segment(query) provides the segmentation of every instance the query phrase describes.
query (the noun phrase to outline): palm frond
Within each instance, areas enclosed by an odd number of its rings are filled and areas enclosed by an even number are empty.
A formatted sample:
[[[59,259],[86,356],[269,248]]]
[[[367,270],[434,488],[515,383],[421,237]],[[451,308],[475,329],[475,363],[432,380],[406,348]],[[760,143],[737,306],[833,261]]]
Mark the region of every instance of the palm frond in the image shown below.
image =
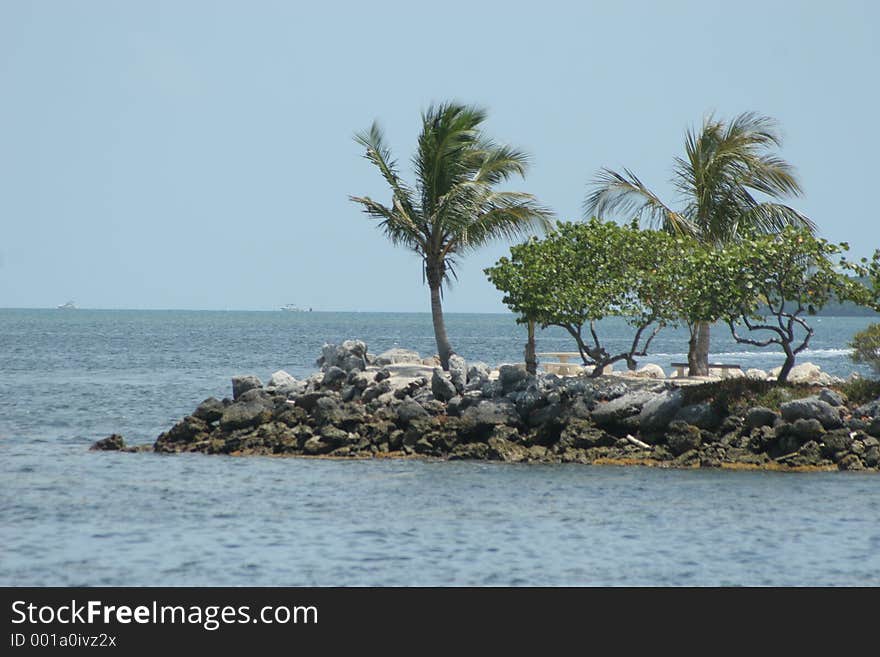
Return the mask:
[[[403,208],[398,204],[395,208],[390,208],[367,197],[361,197],[349,196],[350,200],[361,205],[364,213],[374,218],[380,219],[379,226],[388,239],[395,245],[402,245],[421,253],[425,244],[425,239],[418,225],[410,219],[408,215],[402,212]]]
[[[811,232],[815,232],[816,226],[813,221],[793,208],[783,204],[771,202],[763,202],[745,212],[738,222],[742,225],[760,233],[777,233],[789,226],[805,228]]]
[[[414,215],[413,206],[412,191],[406,184],[402,182],[397,171],[396,162],[392,158],[390,150],[384,143],[384,135],[377,122],[373,122],[369,130],[355,135],[355,141],[366,149],[364,157],[378,168],[386,183],[390,186],[395,199],[409,216]]]
[[[684,216],[675,212],[665,204],[629,169],[624,169],[624,175],[610,169],[602,168],[591,184],[593,191],[586,199],[584,206],[586,216],[595,215],[601,218],[608,213],[619,212],[630,217],[634,216],[641,219],[647,217],[650,224],[671,232],[682,234],[690,234],[693,230],[690,221]]]
[[[473,177],[474,182],[492,185],[504,182],[514,175],[525,176],[528,165],[528,155],[524,152],[506,145],[499,146],[491,142],[483,142],[478,145],[478,152],[481,160],[478,169]]]
[[[445,253],[461,253],[473,251],[495,240],[517,241],[539,230],[546,232],[552,228],[551,219],[554,213],[539,204],[531,194],[507,192],[496,192],[486,199],[482,211],[470,221],[456,227],[446,237]]]

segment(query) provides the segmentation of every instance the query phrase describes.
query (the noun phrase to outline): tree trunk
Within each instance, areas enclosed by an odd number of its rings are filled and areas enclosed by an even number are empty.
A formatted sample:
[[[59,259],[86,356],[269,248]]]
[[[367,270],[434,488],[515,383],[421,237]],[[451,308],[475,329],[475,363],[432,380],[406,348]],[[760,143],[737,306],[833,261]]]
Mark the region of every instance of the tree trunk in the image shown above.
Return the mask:
[[[525,363],[527,372],[533,375],[537,374],[537,361],[535,343],[535,324],[534,320],[528,320],[528,339],[525,348]]]
[[[786,355],[786,359],[777,378],[777,383],[785,383],[789,374],[795,363],[796,356],[790,349],[786,348],[785,351]]]
[[[428,279],[430,291],[432,317],[433,325],[438,352],[441,361],[441,365],[444,370],[448,370],[449,366],[449,358],[454,352],[451,346],[447,335],[442,312],[441,291],[442,276],[438,280],[434,280],[436,277],[429,272]]]
[[[698,322],[691,332],[691,337],[689,341],[689,351],[688,356],[689,376],[705,376],[709,374],[709,367],[710,325],[708,322]]]

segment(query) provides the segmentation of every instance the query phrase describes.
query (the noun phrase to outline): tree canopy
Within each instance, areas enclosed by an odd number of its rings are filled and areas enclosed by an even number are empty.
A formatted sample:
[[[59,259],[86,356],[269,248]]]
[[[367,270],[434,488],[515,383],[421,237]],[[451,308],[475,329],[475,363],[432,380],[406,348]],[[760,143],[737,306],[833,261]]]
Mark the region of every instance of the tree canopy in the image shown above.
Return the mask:
[[[504,295],[503,302],[524,321],[533,320],[543,327],[554,325],[564,328],[575,340],[584,364],[593,366],[593,375],[599,375],[607,365],[624,359],[630,367],[635,367],[635,357],[645,355],[654,336],[674,315],[674,283],[669,274],[670,258],[683,240],[658,231],[641,231],[635,224],[622,226],[612,222],[603,222],[594,218],[585,223],[558,223],[555,231],[540,240],[534,239],[511,248],[511,256],[500,259],[496,265],[485,270],[490,280]],[[600,337],[597,322],[609,316],[622,316],[633,329],[633,339],[626,350],[610,352]]]

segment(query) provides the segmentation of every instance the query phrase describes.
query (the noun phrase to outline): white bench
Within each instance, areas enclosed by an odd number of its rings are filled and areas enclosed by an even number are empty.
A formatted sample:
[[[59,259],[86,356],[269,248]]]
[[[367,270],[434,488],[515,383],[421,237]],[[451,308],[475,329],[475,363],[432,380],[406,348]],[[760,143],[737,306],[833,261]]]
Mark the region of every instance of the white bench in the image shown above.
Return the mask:
[[[558,362],[541,362],[541,366],[546,372],[556,374],[563,376],[570,375],[575,375],[586,370],[592,371],[591,367],[583,365],[580,352],[542,352],[535,355],[539,357],[555,358]],[[603,373],[608,374],[613,371],[613,363],[604,368]],[[577,359],[577,362],[569,362],[570,359]]]

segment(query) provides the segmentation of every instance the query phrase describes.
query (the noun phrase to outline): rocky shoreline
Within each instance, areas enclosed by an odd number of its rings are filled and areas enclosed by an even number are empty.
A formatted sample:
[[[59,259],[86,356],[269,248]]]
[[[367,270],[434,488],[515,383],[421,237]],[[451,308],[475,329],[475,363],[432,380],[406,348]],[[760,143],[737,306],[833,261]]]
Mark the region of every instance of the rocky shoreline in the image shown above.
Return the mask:
[[[792,471],[839,470],[880,470],[880,399],[857,406],[827,382],[783,387],[767,381],[747,377],[691,385],[646,377],[529,375],[520,365],[503,365],[496,371],[454,356],[446,373],[413,352],[397,349],[373,357],[363,342],[354,340],[325,347],[317,363],[322,370],[301,381],[280,370],[265,385],[255,376],[234,376],[231,399],[208,398],[150,445],[127,447],[123,438],[115,434],[94,444],[91,449],[242,455],[266,455],[333,458],[417,458],[489,460],[513,462],[642,465],[655,467],[757,469]]]

